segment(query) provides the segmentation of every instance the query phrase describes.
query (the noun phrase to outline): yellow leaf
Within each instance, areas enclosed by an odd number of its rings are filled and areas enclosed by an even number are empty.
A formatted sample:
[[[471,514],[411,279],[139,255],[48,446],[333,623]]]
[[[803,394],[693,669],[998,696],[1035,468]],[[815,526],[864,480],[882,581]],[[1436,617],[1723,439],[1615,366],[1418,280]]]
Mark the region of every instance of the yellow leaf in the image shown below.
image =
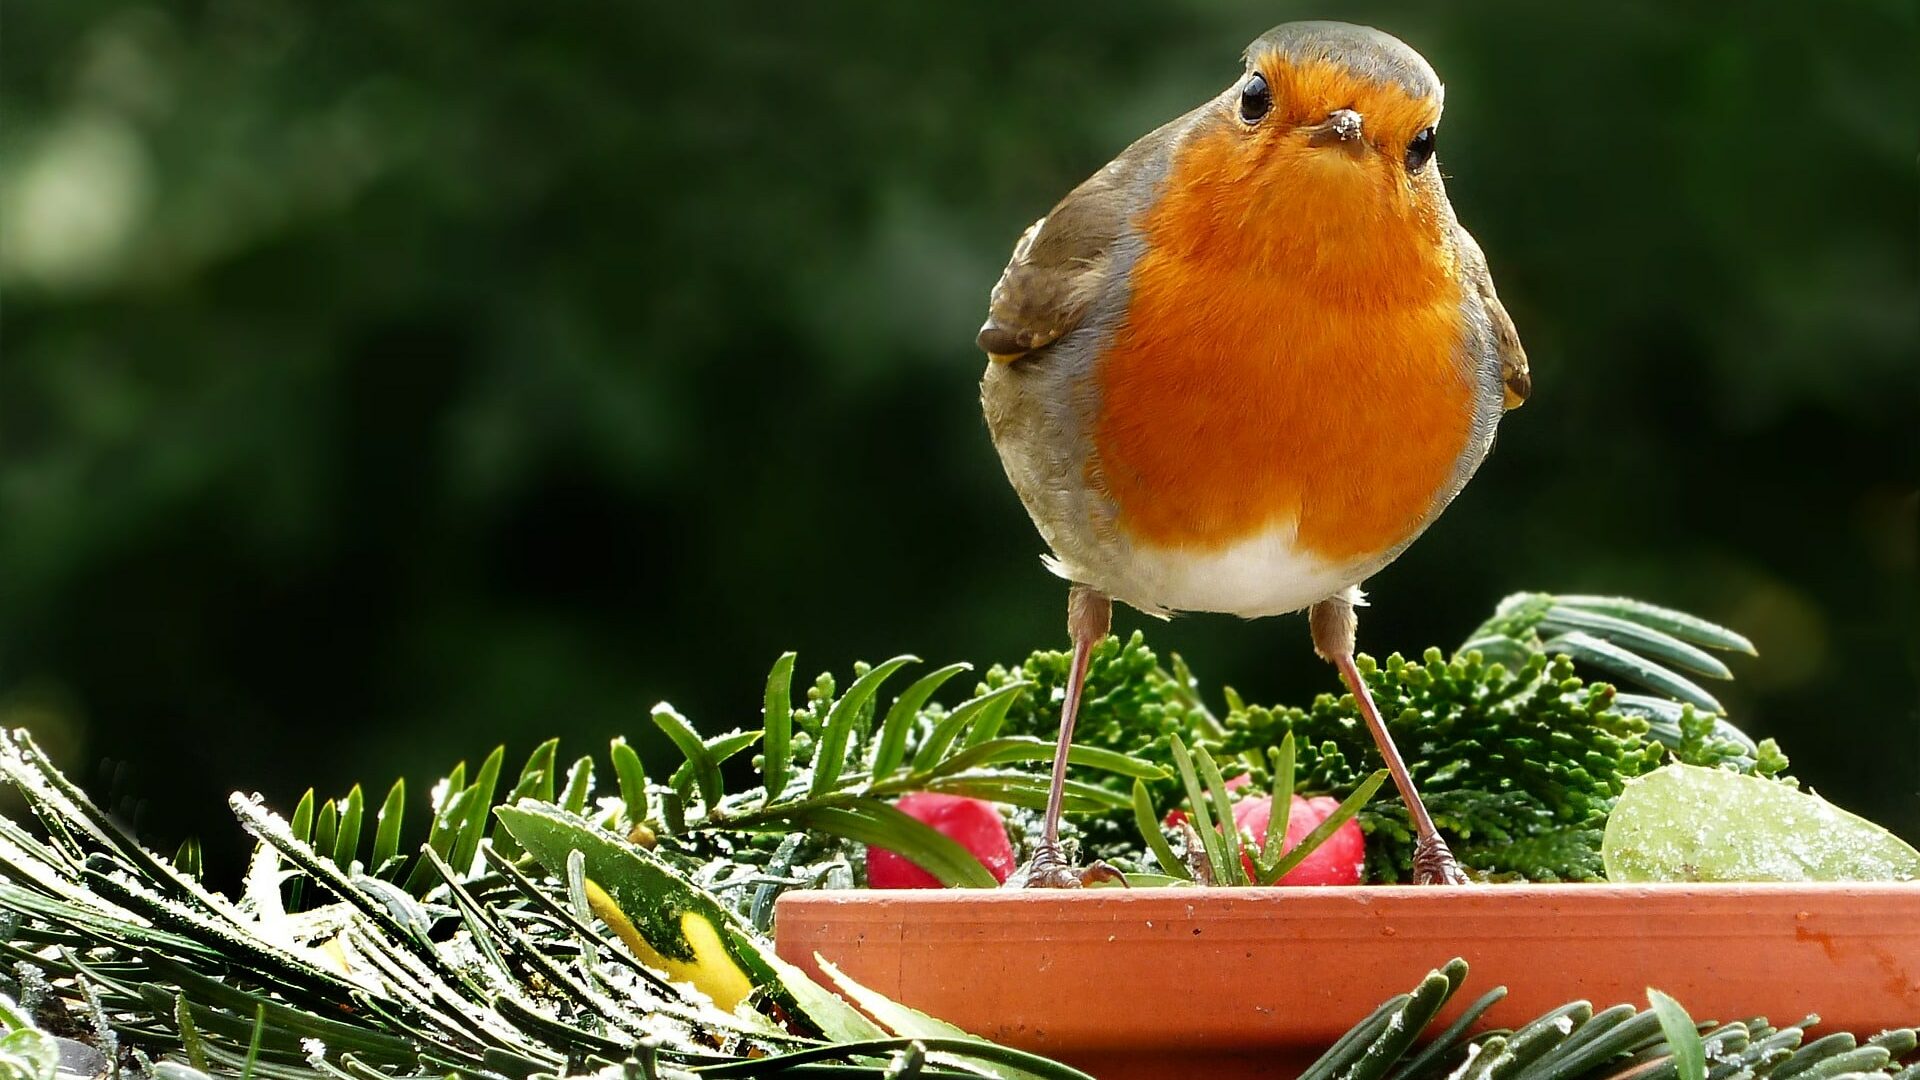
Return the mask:
[[[692,961],[671,960],[653,947],[607,892],[591,879],[584,882],[589,909],[611,928],[642,962],[663,972],[672,980],[690,983],[709,996],[719,1008],[730,1012],[752,992],[753,984],[746,972],[733,960],[715,927],[705,917],[693,912],[682,913],[679,929],[693,954]]]

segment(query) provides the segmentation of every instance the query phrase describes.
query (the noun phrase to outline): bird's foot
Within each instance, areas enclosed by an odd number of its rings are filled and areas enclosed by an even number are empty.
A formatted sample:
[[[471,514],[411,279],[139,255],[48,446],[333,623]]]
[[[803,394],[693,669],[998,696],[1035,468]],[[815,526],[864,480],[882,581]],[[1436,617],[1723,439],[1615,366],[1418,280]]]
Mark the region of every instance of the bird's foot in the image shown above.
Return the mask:
[[[1434,833],[1421,838],[1416,846],[1413,860],[1414,880],[1415,885],[1469,885],[1469,880],[1445,842],[1438,834]]]
[[[1102,861],[1097,860],[1084,867],[1075,867],[1068,862],[1059,844],[1041,844],[1032,860],[1022,872],[1007,882],[1009,887],[1038,888],[1079,888],[1103,882],[1116,882],[1125,887],[1126,881],[1121,872]]]

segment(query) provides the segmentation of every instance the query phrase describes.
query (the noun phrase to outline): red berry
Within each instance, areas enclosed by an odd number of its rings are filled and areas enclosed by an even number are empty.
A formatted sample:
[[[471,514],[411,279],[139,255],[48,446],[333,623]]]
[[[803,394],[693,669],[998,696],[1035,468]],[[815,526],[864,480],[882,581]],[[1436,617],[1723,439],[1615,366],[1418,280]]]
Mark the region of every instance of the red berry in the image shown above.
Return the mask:
[[[895,807],[952,839],[977,857],[998,882],[1004,882],[1014,869],[1014,857],[1006,826],[992,803],[966,797],[932,793],[911,793],[898,799]],[[904,856],[880,847],[867,847],[867,875],[869,888],[884,889],[942,887],[937,878]]]
[[[1349,819],[1298,865],[1279,880],[1280,885],[1354,885],[1362,882],[1365,860],[1364,835],[1357,821]],[[1282,851],[1290,851],[1338,808],[1340,801],[1329,796],[1320,796],[1309,799],[1294,795]],[[1269,795],[1242,800],[1233,807],[1235,822],[1243,837],[1251,836],[1253,845],[1263,848],[1273,802]],[[1252,860],[1243,854],[1243,861],[1252,875]]]

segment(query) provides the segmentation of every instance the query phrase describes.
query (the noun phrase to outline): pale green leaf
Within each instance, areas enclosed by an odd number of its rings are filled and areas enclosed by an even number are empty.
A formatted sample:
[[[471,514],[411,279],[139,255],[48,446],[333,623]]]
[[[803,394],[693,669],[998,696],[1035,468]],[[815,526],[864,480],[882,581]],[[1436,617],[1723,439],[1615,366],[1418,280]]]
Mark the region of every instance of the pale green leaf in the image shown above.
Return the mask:
[[[1674,763],[1629,782],[1608,819],[1601,851],[1609,880],[1620,882],[1675,881],[1765,882],[1772,881],[1920,881],[1920,853],[1882,827],[1778,781],[1733,772]]]
[[[1673,1058],[1678,1080],[1706,1080],[1705,1050],[1698,1027],[1679,1002],[1659,990],[1649,987],[1646,992],[1652,1010],[1657,1017]]]

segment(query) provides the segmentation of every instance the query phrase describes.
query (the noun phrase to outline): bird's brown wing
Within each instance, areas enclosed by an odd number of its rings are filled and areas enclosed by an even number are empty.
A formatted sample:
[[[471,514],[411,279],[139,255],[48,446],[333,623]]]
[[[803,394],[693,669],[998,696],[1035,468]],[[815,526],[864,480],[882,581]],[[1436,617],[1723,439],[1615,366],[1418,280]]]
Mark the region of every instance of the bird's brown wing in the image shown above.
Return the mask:
[[[1010,361],[1050,345],[1080,325],[1106,287],[1114,270],[1114,248],[1124,226],[1124,157],[1079,186],[1021,236],[1006,267],[991,293],[989,314],[976,339],[979,346],[997,361]]]
[[[1476,292],[1484,306],[1500,363],[1504,394],[1504,407],[1510,410],[1521,406],[1530,396],[1532,385],[1528,359],[1511,318],[1498,297],[1481,248],[1469,233],[1456,225],[1455,232],[1465,280]]]

